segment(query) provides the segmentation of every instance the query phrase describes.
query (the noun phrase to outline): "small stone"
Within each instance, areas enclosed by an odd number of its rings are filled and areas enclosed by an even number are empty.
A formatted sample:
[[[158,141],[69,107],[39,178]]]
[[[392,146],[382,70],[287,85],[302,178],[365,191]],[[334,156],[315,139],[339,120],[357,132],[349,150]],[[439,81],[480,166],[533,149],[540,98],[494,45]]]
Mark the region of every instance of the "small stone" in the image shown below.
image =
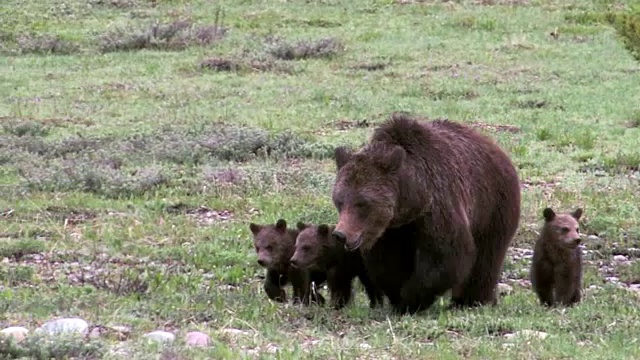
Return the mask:
[[[530,330],[523,330],[516,332],[514,335],[517,337],[522,337],[537,338],[541,340],[546,339],[544,338],[548,337],[548,333],[538,331]]]
[[[606,277],[605,280],[609,282],[615,283],[619,282],[619,278],[614,276],[608,276],[610,277]]]
[[[513,290],[512,286],[509,285],[504,283],[498,283],[497,287],[497,291],[500,296],[503,296],[511,294]]]
[[[89,327],[88,323],[84,320],[79,318],[63,318],[61,319],[53,320],[45,323],[34,332],[42,332],[53,335],[65,333],[86,334]]]
[[[594,235],[589,235],[587,238],[588,241],[596,241],[601,239],[598,236]]]
[[[3,337],[4,336],[12,337],[16,343],[24,340],[28,334],[29,330],[23,327],[19,327],[17,326],[15,327],[9,327],[4,329],[0,331],[0,335],[1,333]]]
[[[98,338],[102,336],[104,334],[108,332],[108,329],[105,327],[99,325],[97,326],[96,326],[89,332],[88,337],[91,338]]]
[[[228,328],[221,330],[222,333],[234,336],[238,335],[242,335],[245,336],[250,335],[250,333],[246,331],[238,329],[231,328]]]
[[[200,332],[194,331],[196,332],[190,332],[186,334],[186,339],[185,341],[187,346],[205,347],[209,345],[210,339],[208,335],[201,332]]]
[[[363,350],[371,349],[371,345],[370,345],[366,343],[362,343],[358,346]]]
[[[623,255],[615,255],[613,258],[614,261],[620,265],[627,265],[630,263],[627,257]]]
[[[159,331],[155,331],[145,334],[144,336],[153,341],[155,341],[161,343],[173,342],[175,339],[175,335],[171,333],[163,331],[157,330]]]
[[[272,354],[274,354],[278,352],[279,351],[279,347],[273,344],[268,344],[266,347],[266,352]]]

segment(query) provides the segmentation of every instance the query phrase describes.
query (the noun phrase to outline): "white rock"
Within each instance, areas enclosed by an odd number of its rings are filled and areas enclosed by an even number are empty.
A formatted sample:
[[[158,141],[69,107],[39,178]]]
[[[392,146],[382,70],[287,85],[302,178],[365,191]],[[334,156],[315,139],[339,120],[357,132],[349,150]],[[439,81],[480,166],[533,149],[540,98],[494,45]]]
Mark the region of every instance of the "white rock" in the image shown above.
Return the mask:
[[[54,320],[47,322],[34,331],[37,333],[43,332],[47,334],[56,335],[54,334],[71,333],[84,334],[88,331],[89,325],[85,320],[78,318],[64,318],[60,319]]]
[[[238,329],[230,328],[226,328],[221,330],[222,333],[230,335],[239,335],[246,336],[251,334],[247,331],[242,330]]]
[[[623,255],[615,255],[613,258],[613,260],[617,263],[621,265],[627,265],[630,263],[627,257]]]
[[[595,241],[599,240],[599,237],[594,235],[589,235],[587,238],[587,240],[591,241]]]
[[[511,294],[513,290],[512,286],[509,285],[504,283],[498,283],[497,286],[497,290],[498,294],[502,296]]]
[[[15,342],[20,342],[25,339],[29,332],[29,330],[23,327],[19,327],[17,326],[15,327],[9,327],[4,329],[0,331],[0,334],[2,334],[2,336],[6,336],[11,337],[13,338]]]
[[[185,341],[188,346],[204,347],[208,346],[210,342],[210,338],[207,334],[200,332],[194,331],[196,332],[190,332],[186,334]]]
[[[146,334],[143,336],[153,341],[155,341],[161,343],[173,342],[175,339],[175,335],[171,333],[163,331],[154,331]]]
[[[548,333],[532,330],[522,330],[517,332],[513,335],[516,337],[529,338],[537,338],[541,340],[546,339],[544,338],[548,337]]]
[[[363,350],[371,349],[371,345],[370,345],[366,343],[362,343],[358,346]]]
[[[273,354],[277,353],[279,351],[279,347],[273,344],[268,344],[265,351],[268,353]]]

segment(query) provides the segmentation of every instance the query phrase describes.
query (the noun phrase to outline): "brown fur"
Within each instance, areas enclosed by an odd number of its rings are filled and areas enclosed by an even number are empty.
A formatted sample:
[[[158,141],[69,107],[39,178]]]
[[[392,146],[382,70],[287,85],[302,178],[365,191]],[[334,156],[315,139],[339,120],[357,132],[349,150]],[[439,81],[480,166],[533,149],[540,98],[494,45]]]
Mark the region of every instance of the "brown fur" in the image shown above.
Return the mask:
[[[549,207],[543,210],[544,220],[544,225],[535,246],[530,275],[533,288],[542,304],[548,306],[562,305],[570,306],[581,301],[582,265],[582,255],[580,247],[581,237],[579,230],[579,220],[583,211],[580,207],[571,213],[557,214]]]
[[[295,252],[291,259],[292,265],[301,268],[327,272],[327,282],[331,295],[331,301],[334,308],[339,309],[348,304],[351,300],[353,279],[358,276],[370,300],[370,309],[383,304],[382,292],[374,286],[367,272],[361,255],[357,252],[348,252],[343,245],[338,243],[332,233],[335,227],[326,224],[312,225],[298,222],[297,227],[300,232],[296,240]]]
[[[389,120],[376,129],[369,143],[356,153],[343,147],[336,148],[337,174],[332,197],[340,216],[334,234],[350,250],[361,249],[370,272],[377,284],[385,284],[385,294],[396,298],[394,308],[401,313],[413,313],[430,307],[437,297],[451,289],[453,303],[457,306],[471,306],[495,303],[495,288],[499,279],[506,251],[518,227],[520,211],[520,185],[517,173],[508,156],[492,141],[469,127],[450,121],[419,121],[403,114],[394,114]]]
[[[295,240],[299,233],[298,229],[288,229],[285,219],[279,219],[275,224],[263,225],[250,223],[249,227],[252,233],[254,245],[258,259],[258,263],[267,270],[264,285],[264,289],[270,299],[280,302],[287,302],[286,292],[283,287],[291,283],[293,290],[293,303],[301,302],[306,305],[312,301],[323,305],[325,301],[321,294],[312,291],[311,286],[312,281],[317,285],[321,285],[326,279],[326,272],[314,272],[290,267],[290,259],[295,249]]]

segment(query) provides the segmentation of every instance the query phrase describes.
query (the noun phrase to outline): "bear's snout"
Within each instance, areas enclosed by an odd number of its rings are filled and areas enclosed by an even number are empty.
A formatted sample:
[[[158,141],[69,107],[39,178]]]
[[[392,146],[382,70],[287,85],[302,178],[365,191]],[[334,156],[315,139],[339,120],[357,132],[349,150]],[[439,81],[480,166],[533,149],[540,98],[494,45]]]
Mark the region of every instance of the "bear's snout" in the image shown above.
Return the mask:
[[[290,261],[291,265],[294,267],[298,268],[299,266],[299,262],[296,258],[292,258]]]
[[[259,265],[264,267],[265,265],[266,267],[266,262],[262,259],[260,259],[257,261]]]
[[[344,233],[338,230],[334,230],[332,233],[333,236],[339,241],[343,243],[346,242],[347,237],[346,236]]]

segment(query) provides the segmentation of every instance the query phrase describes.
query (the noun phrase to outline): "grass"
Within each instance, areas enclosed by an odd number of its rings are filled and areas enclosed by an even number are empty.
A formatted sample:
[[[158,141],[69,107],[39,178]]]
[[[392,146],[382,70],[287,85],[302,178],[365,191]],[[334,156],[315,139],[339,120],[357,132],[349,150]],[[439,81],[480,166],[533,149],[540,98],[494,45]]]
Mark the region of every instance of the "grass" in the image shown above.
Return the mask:
[[[67,356],[143,359],[180,359],[293,358],[425,359],[536,358],[629,359],[638,357],[639,293],[606,280],[614,276],[627,285],[640,281],[636,249],[640,247],[639,168],[640,107],[637,92],[640,68],[636,58],[632,7],[618,0],[449,1],[236,1],[128,0],[3,1],[0,6],[0,140],[0,327],[15,325],[33,329],[49,319],[65,316],[84,318],[91,324],[131,326],[131,335],[43,345],[34,340],[20,345],[0,343],[0,353],[9,356]],[[329,198],[334,175],[333,148],[340,144],[362,145],[376,125],[394,111],[407,111],[432,118],[447,118],[469,124],[494,137],[512,157],[524,185],[521,224],[502,277],[513,289],[496,307],[447,312],[444,300],[419,317],[391,317],[387,309],[370,311],[360,288],[354,305],[339,311],[269,303],[261,287],[263,271],[255,261],[248,222],[336,222],[336,212]],[[584,302],[571,309],[542,309],[527,281],[529,258],[520,254],[531,247],[545,206],[561,209],[586,208],[582,229],[588,235]],[[203,349],[183,347],[184,334],[195,329],[211,334],[213,346]],[[141,334],[158,329],[176,332],[176,343],[163,346],[147,343]],[[525,330],[548,332],[546,339],[504,336]],[[612,261],[615,254],[627,255],[632,263],[623,266]],[[612,24],[603,13],[626,13]]]

